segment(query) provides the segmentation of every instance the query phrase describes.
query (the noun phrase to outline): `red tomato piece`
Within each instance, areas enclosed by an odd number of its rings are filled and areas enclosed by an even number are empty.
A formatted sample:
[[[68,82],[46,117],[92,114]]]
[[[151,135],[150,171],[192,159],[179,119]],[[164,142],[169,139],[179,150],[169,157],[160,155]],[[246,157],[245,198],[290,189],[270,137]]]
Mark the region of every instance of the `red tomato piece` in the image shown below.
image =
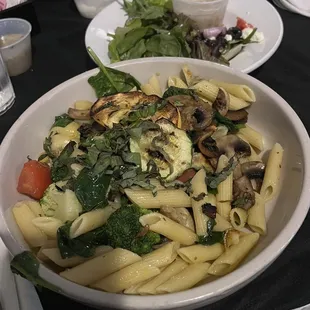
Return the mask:
[[[50,170],[49,166],[38,161],[34,160],[30,160],[24,164],[23,168],[19,177],[17,189],[18,193],[24,194],[36,199],[41,199],[45,190],[46,190],[48,186],[52,183]]]
[[[176,179],[179,181],[185,183],[190,180],[195,176],[196,172],[196,170],[192,168],[189,169],[183,172],[183,174],[178,178]]]
[[[239,17],[237,17],[237,23],[236,27],[237,27],[241,30],[245,29],[246,28],[254,28],[253,25],[248,23],[243,19]]]

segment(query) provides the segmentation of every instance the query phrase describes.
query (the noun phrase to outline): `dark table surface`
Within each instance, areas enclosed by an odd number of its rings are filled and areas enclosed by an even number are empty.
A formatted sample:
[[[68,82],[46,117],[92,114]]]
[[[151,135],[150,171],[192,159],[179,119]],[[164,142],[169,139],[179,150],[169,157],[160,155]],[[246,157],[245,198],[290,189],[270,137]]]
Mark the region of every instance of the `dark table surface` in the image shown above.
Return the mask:
[[[34,51],[32,69],[26,73],[12,79],[17,98],[14,106],[5,115],[0,117],[0,142],[10,127],[23,111],[42,95],[55,86],[70,78],[94,67],[85,50],[84,37],[89,20],[82,18],[76,10],[73,1],[65,0],[36,0],[34,4],[37,14],[41,32],[33,36],[32,40]],[[310,303],[309,279],[310,275],[310,216],[308,216],[298,233],[282,255],[259,277],[240,291],[221,301],[204,308],[210,310],[232,309],[241,310],[287,310]],[[280,47],[273,57],[263,66],[251,74],[253,76],[269,86],[282,96],[293,108],[302,120],[309,133],[310,127],[310,101],[309,97],[310,85],[310,42],[309,35],[310,19],[305,17],[281,10],[279,10],[283,20],[285,29],[283,41]],[[91,309],[47,290],[43,290],[39,294],[44,310],[53,310],[59,308],[81,310]]]

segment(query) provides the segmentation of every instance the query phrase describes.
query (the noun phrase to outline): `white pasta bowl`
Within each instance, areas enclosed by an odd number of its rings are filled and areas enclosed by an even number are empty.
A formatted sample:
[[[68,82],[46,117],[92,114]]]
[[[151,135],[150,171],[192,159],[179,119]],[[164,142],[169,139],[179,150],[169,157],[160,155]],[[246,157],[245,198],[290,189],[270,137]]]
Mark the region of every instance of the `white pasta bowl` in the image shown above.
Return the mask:
[[[249,110],[249,124],[263,134],[265,141],[265,149],[270,150],[274,143],[278,142],[284,147],[284,160],[282,170],[280,189],[278,197],[266,205],[266,214],[268,221],[268,232],[266,236],[262,237],[256,247],[238,269],[227,275],[186,291],[178,293],[155,296],[137,296],[110,294],[88,288],[69,282],[44,266],[40,265],[40,273],[41,277],[59,288],[63,294],[84,303],[97,307],[103,306],[122,309],[192,309],[212,303],[231,294],[244,286],[266,269],[281,253],[289,243],[300,227],[308,211],[310,202],[309,190],[310,186],[310,162],[306,160],[310,152],[310,146],[308,134],[299,118],[289,105],[274,91],[250,76],[219,65],[198,60],[177,58],[148,58],[140,60],[134,60],[115,64],[113,67],[131,74],[143,83],[147,81],[153,73],[159,73],[163,88],[169,75],[179,75],[182,65],[187,64],[194,74],[206,78],[212,78],[228,82],[246,84],[254,90],[257,100]],[[28,248],[8,209],[18,201],[25,198],[16,191],[16,186],[19,174],[27,156],[36,158],[42,149],[42,143],[53,121],[55,115],[63,114],[77,100],[96,100],[93,90],[87,82],[88,78],[95,74],[98,70],[91,70],[69,80],[58,86],[39,99],[25,111],[12,127],[4,139],[0,149],[0,192],[1,236],[5,244],[14,256]]]

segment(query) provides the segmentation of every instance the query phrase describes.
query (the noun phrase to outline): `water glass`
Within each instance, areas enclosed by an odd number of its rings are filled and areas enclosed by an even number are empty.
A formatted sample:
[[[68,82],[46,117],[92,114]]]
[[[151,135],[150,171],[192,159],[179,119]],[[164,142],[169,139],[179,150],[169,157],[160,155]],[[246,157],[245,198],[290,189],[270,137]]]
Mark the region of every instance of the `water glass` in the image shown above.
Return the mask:
[[[0,115],[3,115],[6,111],[10,109],[14,103],[15,99],[15,95],[7,69],[0,53]]]

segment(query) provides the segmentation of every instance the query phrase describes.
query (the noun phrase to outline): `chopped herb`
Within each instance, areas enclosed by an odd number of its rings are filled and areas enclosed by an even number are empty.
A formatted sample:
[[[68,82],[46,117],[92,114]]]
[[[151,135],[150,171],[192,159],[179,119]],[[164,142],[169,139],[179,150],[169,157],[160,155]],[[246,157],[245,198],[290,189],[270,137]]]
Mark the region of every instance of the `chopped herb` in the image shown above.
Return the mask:
[[[245,125],[243,124],[235,124],[234,122],[227,118],[223,116],[217,111],[215,111],[215,113],[214,117],[218,124],[220,124],[226,126],[228,130],[228,132],[233,133],[234,133],[238,132],[241,127],[242,129]],[[241,126],[243,125],[243,127]]]
[[[202,205],[202,212],[206,215],[211,219],[215,219],[216,217],[217,208],[213,205],[209,203],[206,203]]]
[[[195,201],[199,201],[204,199],[207,195],[204,193],[200,193],[198,196],[194,197],[192,197]]]
[[[216,243],[223,243],[224,241],[225,232],[217,232],[213,231],[213,229],[216,224],[216,223],[215,219],[210,218],[207,223],[207,234],[204,236],[198,236],[198,242],[199,244],[208,245],[212,245]]]
[[[166,98],[179,95],[183,95],[190,96],[196,98],[195,91],[191,89],[177,88],[179,87],[170,86],[165,92],[163,95],[163,99],[168,99]]]
[[[63,114],[59,116],[56,116],[55,119],[53,126],[52,124],[52,127],[65,127],[69,124],[74,121],[68,114]]]

